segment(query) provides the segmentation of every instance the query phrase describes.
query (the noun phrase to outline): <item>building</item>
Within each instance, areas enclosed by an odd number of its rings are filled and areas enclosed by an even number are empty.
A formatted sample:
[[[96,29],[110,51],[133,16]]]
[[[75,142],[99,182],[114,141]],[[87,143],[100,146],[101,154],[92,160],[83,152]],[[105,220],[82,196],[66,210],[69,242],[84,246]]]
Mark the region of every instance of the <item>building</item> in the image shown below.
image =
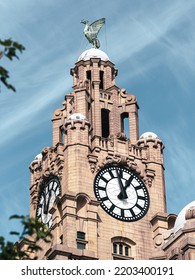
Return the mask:
[[[164,145],[160,138],[153,132],[147,132],[139,136],[138,115],[138,106],[136,97],[116,85],[115,81],[118,71],[105,52],[95,48],[91,48],[83,52],[78,59],[70,72],[73,77],[73,91],[65,96],[63,107],[56,110],[53,115],[53,142],[51,147],[45,147],[30,165],[31,176],[30,191],[30,216],[39,218],[51,229],[54,241],[50,244],[41,244],[44,249],[38,256],[39,259],[121,259],[132,260],[155,259],[195,259],[195,201],[186,206],[178,216],[167,213],[166,206],[163,153]]]

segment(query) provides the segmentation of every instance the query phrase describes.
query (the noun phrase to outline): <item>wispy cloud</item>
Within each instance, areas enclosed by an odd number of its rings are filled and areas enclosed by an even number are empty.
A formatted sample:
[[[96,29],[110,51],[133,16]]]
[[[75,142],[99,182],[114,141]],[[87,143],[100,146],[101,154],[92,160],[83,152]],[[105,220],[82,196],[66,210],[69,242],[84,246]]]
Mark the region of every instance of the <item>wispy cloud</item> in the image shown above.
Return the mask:
[[[22,206],[22,211],[26,212],[29,208],[29,180],[28,165],[35,150],[39,152],[41,143],[48,143],[48,137],[51,141],[51,135],[44,135],[39,127],[51,126],[50,120],[55,109],[61,107],[61,103],[65,94],[71,91],[72,78],[69,74],[69,70],[74,64],[81,52],[90,47],[82,34],[84,26],[79,24],[82,17],[92,21],[101,17],[106,17],[106,24],[99,34],[102,48],[119,69],[117,80],[120,86],[130,91],[132,86],[141,104],[140,121],[140,130],[146,128],[157,133],[165,143],[166,147],[165,151],[168,206],[171,211],[176,212],[194,193],[192,187],[195,179],[192,171],[195,167],[192,142],[194,136],[193,97],[195,65],[195,54],[194,50],[195,40],[195,5],[194,0],[168,0],[160,1],[150,0],[146,1],[136,0],[112,1],[112,10],[109,1],[101,0],[83,0],[82,2],[65,0],[55,1],[51,0],[45,1],[38,0],[30,1],[22,0],[14,1],[8,0],[0,3],[1,16],[0,21],[0,38],[12,37],[25,45],[26,49],[20,60],[5,64],[10,71],[12,83],[17,87],[17,94],[6,92],[0,94],[0,143],[1,161],[4,165],[0,170],[0,175],[3,180],[1,189],[9,191],[11,204],[5,194],[1,195],[0,213],[5,213],[4,217],[21,210],[21,200],[26,201]],[[0,228],[6,223],[6,217],[0,221]],[[26,167],[21,172],[21,166]]]
[[[25,100],[19,108],[15,108],[5,119],[1,124],[0,128],[2,135],[0,139],[0,145],[7,145],[9,140],[14,139],[18,135],[25,132],[26,130],[31,129],[31,131],[35,125],[36,127],[36,122],[45,121],[43,116],[43,119],[39,119],[39,116],[43,110],[49,106],[56,98],[56,95],[61,96],[64,89],[64,82],[61,78],[61,80],[57,81],[56,86],[52,83],[51,87],[44,88],[39,93],[41,97],[37,98],[35,96],[31,96]],[[21,126],[17,125],[21,122]]]
[[[192,147],[188,147],[184,138],[184,142],[180,139],[180,135],[171,135],[170,143],[171,143],[167,152],[166,166],[171,172],[168,173],[166,177],[167,191],[168,210],[172,212],[176,209],[181,209],[195,198],[191,193],[194,193],[194,189],[195,175],[193,171],[193,166],[195,166],[194,153],[195,153]]]
[[[127,12],[123,17],[118,19],[116,26],[112,27],[110,31],[111,36],[109,42],[111,46],[115,45],[115,48],[109,48],[112,57],[114,57],[116,63],[121,63],[125,61],[133,62],[134,67],[133,71],[129,70],[127,74],[129,79],[134,79],[141,74],[146,75],[153,67],[154,69],[161,64],[166,64],[166,67],[171,71],[175,78],[185,91],[189,90],[189,76],[194,76],[195,70],[195,66],[194,62],[195,58],[194,48],[195,42],[195,27],[192,22],[195,11],[195,5],[193,1],[188,1],[184,6],[182,1],[169,1],[168,5],[163,2],[159,3],[157,8],[154,0],[154,5],[149,4],[142,10],[138,9],[134,14]],[[147,59],[143,58],[143,54],[147,52]],[[140,59],[135,60],[136,56]],[[120,52],[120,56],[116,55]]]

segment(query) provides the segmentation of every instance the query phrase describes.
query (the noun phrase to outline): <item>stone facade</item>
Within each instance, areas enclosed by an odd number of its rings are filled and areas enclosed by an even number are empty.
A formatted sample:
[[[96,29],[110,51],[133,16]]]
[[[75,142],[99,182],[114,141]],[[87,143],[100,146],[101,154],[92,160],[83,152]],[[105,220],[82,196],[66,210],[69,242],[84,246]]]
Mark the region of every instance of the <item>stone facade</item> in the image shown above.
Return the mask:
[[[166,213],[166,204],[163,153],[164,145],[158,136],[153,133],[147,133],[139,137],[138,120],[138,104],[135,96],[118,87],[115,82],[115,78],[118,72],[115,66],[103,52],[103,57],[96,53],[96,49],[90,49],[90,57],[80,57],[70,72],[73,77],[73,91],[65,96],[63,107],[56,110],[53,115],[53,142],[52,147],[46,147],[32,162],[30,166],[31,175],[30,198],[30,215],[34,218],[37,214],[37,210],[40,194],[44,187],[45,182],[52,178],[57,178],[60,183],[61,192],[48,210],[52,218],[52,228],[53,240],[51,244],[39,244],[45,249],[38,255],[39,259],[132,259],[138,260],[145,259],[195,259],[195,223],[194,214],[188,212],[185,227],[175,234],[173,233],[176,215]],[[98,171],[105,167],[113,164],[127,167],[135,172],[144,182],[148,190],[150,198],[150,206],[146,215],[140,220],[133,222],[124,222],[116,219],[107,214],[101,207],[94,194],[93,186],[95,177]]]

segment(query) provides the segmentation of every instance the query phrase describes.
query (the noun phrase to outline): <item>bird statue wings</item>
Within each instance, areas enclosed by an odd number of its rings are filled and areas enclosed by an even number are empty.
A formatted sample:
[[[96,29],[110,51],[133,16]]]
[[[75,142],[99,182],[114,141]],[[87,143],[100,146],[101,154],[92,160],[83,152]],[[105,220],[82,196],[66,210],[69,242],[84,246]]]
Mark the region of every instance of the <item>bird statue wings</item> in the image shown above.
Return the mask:
[[[97,20],[90,24],[89,25],[89,21],[84,19],[80,21],[82,22],[81,23],[85,24],[84,33],[85,37],[86,37],[90,44],[92,44],[94,48],[99,48],[100,46],[100,42],[97,37],[98,34],[101,28],[105,23],[105,18],[100,18],[102,19]]]

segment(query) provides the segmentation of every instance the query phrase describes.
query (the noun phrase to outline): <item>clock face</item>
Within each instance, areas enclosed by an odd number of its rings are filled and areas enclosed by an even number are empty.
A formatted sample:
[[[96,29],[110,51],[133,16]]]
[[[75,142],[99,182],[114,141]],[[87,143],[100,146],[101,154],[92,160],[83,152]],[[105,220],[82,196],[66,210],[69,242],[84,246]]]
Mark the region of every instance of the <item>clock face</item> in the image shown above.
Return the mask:
[[[49,212],[51,208],[52,208],[57,196],[59,196],[61,193],[59,181],[56,179],[50,179],[45,185],[45,186],[40,195],[38,204],[37,209],[36,215],[43,223],[48,225],[49,228],[51,228],[52,224],[52,214]]]
[[[145,216],[148,210],[149,206],[149,194],[147,189],[143,181],[132,171],[124,167],[120,166],[108,166],[103,169],[96,175],[94,183],[94,191],[97,199],[100,203],[101,206],[108,214],[117,219],[128,222],[132,222],[140,219]]]

